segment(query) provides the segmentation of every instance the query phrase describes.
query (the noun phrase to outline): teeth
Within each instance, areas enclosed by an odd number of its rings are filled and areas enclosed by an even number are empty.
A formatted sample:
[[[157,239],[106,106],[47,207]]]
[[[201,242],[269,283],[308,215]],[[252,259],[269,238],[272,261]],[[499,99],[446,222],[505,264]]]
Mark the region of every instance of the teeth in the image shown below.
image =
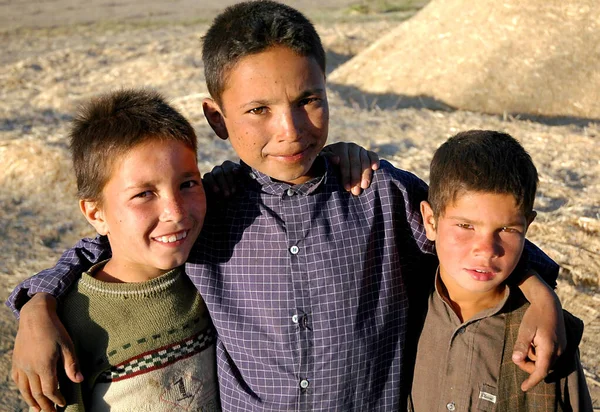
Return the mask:
[[[173,234],[169,236],[162,236],[154,239],[162,243],[172,243],[185,238],[187,237],[187,231],[185,231],[177,234]]]

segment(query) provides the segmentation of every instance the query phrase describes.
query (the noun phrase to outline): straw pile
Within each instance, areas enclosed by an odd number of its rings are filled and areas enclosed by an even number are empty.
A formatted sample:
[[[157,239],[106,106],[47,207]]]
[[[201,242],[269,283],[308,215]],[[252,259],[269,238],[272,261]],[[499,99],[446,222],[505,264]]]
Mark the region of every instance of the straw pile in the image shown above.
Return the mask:
[[[600,119],[600,34],[600,2],[593,0],[566,1],[562,0],[477,0],[433,0],[415,16],[395,29],[332,73],[329,81],[353,87],[346,94],[361,103],[360,91],[389,96],[386,103],[405,108],[406,103],[438,108],[444,104],[456,108],[489,113],[518,113],[534,115]],[[390,102],[389,93],[396,99]]]

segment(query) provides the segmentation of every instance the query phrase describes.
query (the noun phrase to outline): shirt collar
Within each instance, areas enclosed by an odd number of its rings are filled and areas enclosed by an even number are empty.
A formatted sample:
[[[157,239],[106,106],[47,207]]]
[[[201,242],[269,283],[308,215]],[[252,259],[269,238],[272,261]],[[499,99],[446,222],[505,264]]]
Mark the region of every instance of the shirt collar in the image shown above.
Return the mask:
[[[510,288],[507,284],[504,291],[503,298],[493,307],[482,311],[472,318],[464,323],[468,323],[489,317],[494,315],[498,313],[503,309],[507,302],[510,295]],[[448,308],[449,310],[454,311],[448,301],[446,290],[443,286],[439,271],[439,265],[436,272],[435,283],[435,292],[436,298],[440,299]]]
[[[318,156],[315,161],[318,168],[321,172],[318,176],[302,184],[296,185],[291,185],[287,183],[278,181],[240,161],[242,175],[247,177],[249,186],[255,185],[263,192],[273,195],[280,196],[293,194],[310,195],[319,189],[326,181],[331,171],[331,167],[326,157]]]

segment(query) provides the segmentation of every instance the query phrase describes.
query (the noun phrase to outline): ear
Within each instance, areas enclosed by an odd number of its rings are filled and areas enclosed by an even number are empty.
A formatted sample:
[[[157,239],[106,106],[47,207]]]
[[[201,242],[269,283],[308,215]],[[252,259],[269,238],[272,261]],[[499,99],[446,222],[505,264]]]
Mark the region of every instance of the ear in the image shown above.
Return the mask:
[[[528,230],[531,223],[533,222],[537,215],[537,212],[534,210],[532,210],[527,216],[526,232]]]
[[[435,241],[437,236],[436,229],[436,223],[433,211],[430,205],[427,201],[422,201],[420,205],[420,209],[427,238],[431,241]]]
[[[221,109],[217,103],[213,99],[209,98],[205,98],[202,103],[203,111],[206,119],[213,130],[217,136],[224,140],[228,139],[228,133],[223,114]]]
[[[106,221],[103,213],[97,202],[84,200],[79,200],[80,209],[82,213],[88,221],[96,230],[100,235],[107,235],[109,231],[108,225]]]

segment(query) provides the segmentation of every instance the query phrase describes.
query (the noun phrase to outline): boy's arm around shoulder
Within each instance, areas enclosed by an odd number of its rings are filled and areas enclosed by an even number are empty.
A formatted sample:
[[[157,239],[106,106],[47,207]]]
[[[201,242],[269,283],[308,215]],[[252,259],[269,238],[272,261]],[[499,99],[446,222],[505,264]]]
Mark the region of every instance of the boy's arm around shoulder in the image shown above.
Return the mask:
[[[86,238],[82,239],[72,248],[66,251],[59,259],[56,265],[52,268],[44,270],[20,283],[13,291],[6,302],[6,304],[13,312],[16,317],[19,318],[19,312],[22,306],[29,301],[32,296],[39,292],[47,293],[59,299],[69,288],[74,281],[80,277],[82,273],[98,262],[109,258],[111,254],[108,239],[104,236],[98,236],[94,239]]]
[[[98,236],[94,239],[83,239],[71,249],[64,253],[55,267],[44,271],[21,283],[10,296],[7,304],[20,319],[18,332],[15,338],[11,375],[24,399],[30,407],[51,411],[55,404],[63,405],[65,401],[58,389],[57,366],[60,360],[69,380],[80,383],[84,378],[80,373],[72,342],[56,312],[57,298],[62,296],[77,278],[94,263],[111,257],[107,238]]]
[[[422,253],[430,254],[434,253],[433,243],[427,239],[424,228],[420,211],[420,204],[423,200],[427,200],[428,187],[425,182],[412,173],[395,167],[389,162],[385,160],[380,160],[380,168],[373,173],[373,180],[369,189],[378,192],[378,196],[382,198],[390,198],[385,201],[391,203],[395,218],[405,220],[418,247]],[[396,213],[402,211],[402,215]]]

